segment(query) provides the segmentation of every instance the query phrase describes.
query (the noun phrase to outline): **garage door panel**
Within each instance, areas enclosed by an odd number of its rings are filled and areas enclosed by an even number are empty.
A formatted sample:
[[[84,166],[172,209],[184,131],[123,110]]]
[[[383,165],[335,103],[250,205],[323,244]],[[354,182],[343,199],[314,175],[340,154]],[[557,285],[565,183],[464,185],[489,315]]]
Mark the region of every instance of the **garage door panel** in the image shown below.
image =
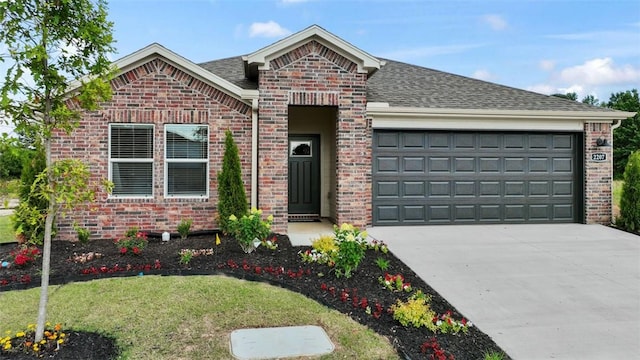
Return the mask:
[[[429,163],[428,168],[430,173],[451,173],[451,162],[449,157],[429,157],[428,161]]]
[[[403,157],[403,171],[406,172],[421,173],[425,173],[425,157],[416,157],[410,156],[412,157]]]
[[[457,173],[474,173],[476,170],[475,162],[476,164],[476,159],[472,157],[455,157],[454,160],[454,171]]]
[[[403,190],[402,194],[404,198],[421,199],[425,198],[426,194],[426,181],[403,181]]]
[[[391,224],[521,223],[574,222],[576,218],[576,134],[511,132],[501,133],[471,132],[375,131],[374,142],[373,180],[374,225]],[[384,141],[383,147],[375,141]],[[387,132],[390,136],[379,136]]]
[[[526,170],[526,159],[523,157],[505,157],[504,160],[505,168],[505,172],[512,173],[524,173]]]
[[[399,157],[378,157],[376,160],[377,173],[398,173],[400,169],[399,166]]]
[[[426,219],[425,215],[426,215],[426,205],[409,205],[403,207],[403,218],[402,220],[406,223],[423,223]]]
[[[426,149],[426,144],[425,137],[423,133],[416,133],[404,132],[402,135],[402,147],[405,149],[409,149],[413,150],[420,149]]]

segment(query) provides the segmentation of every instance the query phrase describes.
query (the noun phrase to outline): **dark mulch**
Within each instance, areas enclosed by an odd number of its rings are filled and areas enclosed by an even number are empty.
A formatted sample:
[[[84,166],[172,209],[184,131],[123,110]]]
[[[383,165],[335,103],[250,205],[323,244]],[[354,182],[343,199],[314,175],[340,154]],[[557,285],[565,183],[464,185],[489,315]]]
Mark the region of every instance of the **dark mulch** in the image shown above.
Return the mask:
[[[434,334],[424,328],[404,328],[386,310],[399,299],[405,300],[409,294],[392,292],[383,288],[378,282],[378,277],[385,274],[374,262],[378,257],[389,261],[390,266],[387,272],[391,274],[402,274],[412,287],[432,296],[431,306],[439,315],[451,310],[456,320],[464,317],[458,311],[390,252],[386,254],[368,249],[365,259],[352,277],[337,279],[329,268],[323,265],[303,263],[298,253],[308,248],[292,247],[286,236],[278,236],[278,247],[275,251],[260,247],[251,254],[244,254],[234,240],[222,237],[222,245],[215,247],[215,235],[209,234],[192,235],[184,241],[173,237],[170,242],[162,242],[158,237],[150,237],[149,245],[139,256],[120,255],[111,240],[93,241],[86,245],[55,240],[52,245],[52,273],[49,283],[56,284],[118,276],[136,276],[140,274],[175,275],[181,276],[196,275],[223,274],[246,280],[266,282],[298,292],[327,306],[342,312],[364,325],[389,338],[403,359],[430,359],[431,352],[423,353],[420,348],[427,340],[435,338],[442,349],[457,359],[482,359],[485,352],[502,351],[490,338],[473,326],[467,334]],[[56,359],[108,359],[107,354],[116,354],[112,339],[95,334],[84,333],[66,329],[69,334],[70,343],[58,352]],[[39,281],[40,262],[28,268],[0,269],[0,291],[38,287]],[[216,248],[216,255],[194,257],[188,267],[180,264],[179,251],[184,248],[197,249]],[[83,263],[70,261],[73,255],[90,252],[103,253],[102,258]],[[15,248],[15,244],[0,245],[0,259],[7,259],[9,252]],[[368,315],[361,306],[364,297],[374,312]],[[3,359],[22,359],[13,355],[0,354]],[[376,313],[376,304],[380,305],[384,311]]]

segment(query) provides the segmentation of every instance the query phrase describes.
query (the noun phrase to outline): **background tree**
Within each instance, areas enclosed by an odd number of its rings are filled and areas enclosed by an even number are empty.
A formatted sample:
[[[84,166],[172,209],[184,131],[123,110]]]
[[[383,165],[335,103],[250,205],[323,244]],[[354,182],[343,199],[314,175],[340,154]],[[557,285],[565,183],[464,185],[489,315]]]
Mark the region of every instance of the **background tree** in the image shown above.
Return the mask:
[[[584,97],[581,102],[589,105],[596,106],[600,106],[600,101],[593,95],[588,95]]]
[[[629,231],[639,233],[640,231],[640,149],[630,155],[624,173],[624,186],[623,184],[620,206],[620,215],[616,222],[617,225]]]
[[[635,116],[622,121],[621,125],[613,131],[614,143],[613,153],[614,179],[621,179],[625,170],[625,166],[631,153],[640,149],[640,117],[638,113],[640,113],[640,100],[637,89],[634,89],[612,94],[606,106],[613,109],[632,112],[636,112]]]
[[[556,97],[570,100],[575,101],[577,101],[577,93],[574,92],[563,94],[558,93],[550,95]]]
[[[113,50],[112,23],[107,20],[106,2],[102,0],[23,0],[0,2],[0,45],[8,50],[1,58],[8,66],[5,78],[0,88],[0,109],[10,118],[17,129],[40,139],[46,156],[46,169],[36,180],[32,189],[48,200],[45,224],[43,251],[42,282],[36,330],[36,342],[43,338],[48,292],[52,230],[54,215],[64,206],[71,206],[77,201],[86,200],[89,194],[85,185],[88,178],[87,168],[76,162],[64,161],[54,165],[51,156],[51,140],[54,133],[61,130],[71,132],[80,120],[80,110],[92,110],[97,108],[99,102],[109,99],[111,90],[107,78],[110,73],[110,62],[107,56]],[[71,94],[67,92],[69,80],[79,80],[79,87]]]
[[[218,225],[223,232],[227,234],[231,232],[229,226],[229,218],[232,214],[239,218],[248,213],[248,205],[243,180],[242,182],[241,165],[237,147],[233,139],[231,131],[227,130],[225,133],[225,148],[221,172],[218,175]]]

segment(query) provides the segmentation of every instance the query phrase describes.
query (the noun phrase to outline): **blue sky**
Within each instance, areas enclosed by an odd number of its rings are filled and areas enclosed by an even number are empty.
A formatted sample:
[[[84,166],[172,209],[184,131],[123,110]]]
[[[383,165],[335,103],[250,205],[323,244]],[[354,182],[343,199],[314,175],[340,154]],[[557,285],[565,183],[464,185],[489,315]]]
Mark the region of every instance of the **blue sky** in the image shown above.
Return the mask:
[[[157,42],[196,63],[250,53],[313,24],[322,27],[370,54],[444,71],[547,94],[577,92],[580,98],[590,94],[607,101],[611,93],[640,87],[640,1],[636,0],[416,0],[410,1],[292,0],[110,0],[109,15],[114,24],[117,53],[113,55],[114,59],[127,55],[153,42]]]

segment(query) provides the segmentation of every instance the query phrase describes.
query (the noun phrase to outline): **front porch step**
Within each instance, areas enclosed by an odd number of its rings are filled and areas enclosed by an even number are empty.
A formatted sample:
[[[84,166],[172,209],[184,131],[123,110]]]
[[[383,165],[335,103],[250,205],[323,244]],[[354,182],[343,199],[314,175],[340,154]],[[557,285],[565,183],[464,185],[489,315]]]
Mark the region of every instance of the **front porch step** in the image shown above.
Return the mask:
[[[288,221],[291,222],[317,222],[321,221],[321,218],[319,214],[288,214]]]

